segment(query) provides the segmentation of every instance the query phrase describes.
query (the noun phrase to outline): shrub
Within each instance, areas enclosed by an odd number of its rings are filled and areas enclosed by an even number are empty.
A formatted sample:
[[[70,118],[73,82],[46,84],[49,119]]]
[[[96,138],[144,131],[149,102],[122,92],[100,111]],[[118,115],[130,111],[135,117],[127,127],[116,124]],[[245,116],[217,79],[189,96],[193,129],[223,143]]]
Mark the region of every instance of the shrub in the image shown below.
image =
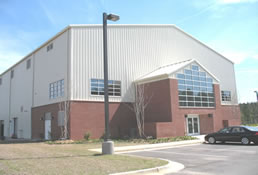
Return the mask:
[[[90,139],[90,135],[92,135],[88,132],[84,134],[84,139],[88,141]]]

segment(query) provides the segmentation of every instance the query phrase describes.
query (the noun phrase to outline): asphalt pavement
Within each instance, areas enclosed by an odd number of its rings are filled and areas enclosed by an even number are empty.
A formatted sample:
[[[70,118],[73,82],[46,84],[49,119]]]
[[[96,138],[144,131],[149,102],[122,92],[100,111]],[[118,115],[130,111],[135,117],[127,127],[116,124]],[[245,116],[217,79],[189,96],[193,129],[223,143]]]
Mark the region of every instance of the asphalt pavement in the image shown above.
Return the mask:
[[[225,144],[207,144],[203,143],[205,144],[200,144],[176,146],[169,148],[157,148],[149,150],[137,151],[125,153],[126,154],[141,156],[150,157],[154,157],[166,159],[180,163],[186,167],[184,169],[176,173],[172,173],[170,174],[189,175],[252,175],[258,175],[258,145],[248,145],[246,146],[239,143]]]

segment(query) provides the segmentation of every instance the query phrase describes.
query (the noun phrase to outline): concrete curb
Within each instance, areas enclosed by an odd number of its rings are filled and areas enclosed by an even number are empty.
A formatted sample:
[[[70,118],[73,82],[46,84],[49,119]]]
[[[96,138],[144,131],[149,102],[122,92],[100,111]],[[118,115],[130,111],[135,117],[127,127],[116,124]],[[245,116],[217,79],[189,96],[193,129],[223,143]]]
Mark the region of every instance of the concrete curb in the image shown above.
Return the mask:
[[[131,151],[142,151],[152,149],[156,149],[162,148],[160,149],[166,148],[170,148],[170,147],[186,145],[196,144],[203,143],[203,140],[188,140],[186,141],[182,141],[166,143],[150,144],[141,145],[129,146],[115,147],[114,150],[115,153],[119,153]],[[97,148],[99,149],[88,149],[91,151],[97,152],[101,153],[102,152],[101,148]]]
[[[184,169],[184,165],[180,163],[171,161],[166,159],[162,159],[158,158],[158,159],[167,161],[169,163],[166,165],[162,166],[153,168],[138,170],[125,172],[109,174],[112,175],[145,175],[150,174],[154,175],[156,174],[158,175],[170,173],[175,173],[183,169]],[[142,157],[140,156],[135,156],[138,157]]]

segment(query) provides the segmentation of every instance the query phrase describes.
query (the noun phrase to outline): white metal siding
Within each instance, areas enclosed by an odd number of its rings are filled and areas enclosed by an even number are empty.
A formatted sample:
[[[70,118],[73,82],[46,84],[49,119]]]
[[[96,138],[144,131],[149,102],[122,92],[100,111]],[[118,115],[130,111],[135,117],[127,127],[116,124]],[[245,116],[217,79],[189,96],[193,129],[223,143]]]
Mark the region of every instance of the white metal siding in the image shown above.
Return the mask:
[[[32,98],[32,94],[33,72],[33,56],[30,56],[30,57],[19,64],[13,68],[14,72],[14,76],[11,80],[11,101],[10,105],[11,109],[11,113],[10,117],[11,121],[10,123],[12,127],[13,124],[13,118],[17,118],[17,133],[18,138],[31,138],[31,114]],[[30,69],[26,69],[26,61],[31,58],[31,65]],[[10,130],[11,136],[13,133],[13,129],[11,126]]]
[[[161,66],[189,59],[196,59],[220,80],[221,89],[231,90],[235,94],[235,81],[234,68],[232,63],[209,49],[202,44],[190,37],[173,26],[165,25],[139,25],[117,25],[108,26],[108,58],[109,80],[121,80],[122,90],[122,99],[117,97],[110,97],[110,101],[132,101],[130,87],[133,80],[156,69]],[[103,100],[103,96],[90,96],[90,78],[97,78],[103,79],[103,46],[102,41],[103,39],[102,26],[82,26],[80,27],[72,27],[71,32],[71,60],[71,100],[81,100],[98,101]]]
[[[10,72],[7,72],[1,76],[2,80],[2,84],[0,86],[0,120],[4,120],[4,136],[8,136],[9,118],[9,102],[10,84]]]
[[[67,94],[67,84],[66,86],[67,78],[67,46],[68,32],[66,31],[51,42],[48,44],[53,43],[53,49],[47,52],[47,45],[38,50],[34,55],[35,61],[34,84],[34,103],[33,107],[49,104],[55,103],[61,101],[65,99]],[[58,81],[62,79],[64,79],[65,87],[64,85],[65,91],[65,96],[60,98],[53,99],[49,99],[49,84]]]

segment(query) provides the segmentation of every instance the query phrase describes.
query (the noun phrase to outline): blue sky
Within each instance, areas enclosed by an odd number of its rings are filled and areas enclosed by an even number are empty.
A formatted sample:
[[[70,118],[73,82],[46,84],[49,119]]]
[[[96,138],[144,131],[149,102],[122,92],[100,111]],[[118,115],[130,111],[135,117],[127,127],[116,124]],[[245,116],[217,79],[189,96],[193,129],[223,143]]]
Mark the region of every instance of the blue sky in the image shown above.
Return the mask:
[[[0,0],[0,73],[4,71],[65,27],[70,24],[98,24],[102,23],[102,12],[120,14],[120,20],[116,23],[125,24],[175,24],[180,28],[225,56],[235,62],[235,68],[237,83],[238,94],[240,102],[251,102],[256,101],[254,90],[258,90],[258,0],[22,0]]]

